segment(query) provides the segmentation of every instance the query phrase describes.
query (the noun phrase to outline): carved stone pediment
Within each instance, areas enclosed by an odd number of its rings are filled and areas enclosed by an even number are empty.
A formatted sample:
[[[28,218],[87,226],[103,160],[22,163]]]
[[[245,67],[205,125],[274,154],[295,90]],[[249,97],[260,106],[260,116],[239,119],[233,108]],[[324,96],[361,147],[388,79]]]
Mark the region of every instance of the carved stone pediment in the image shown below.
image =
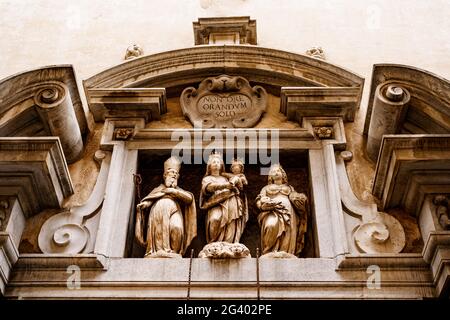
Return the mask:
[[[244,128],[253,127],[259,120],[267,105],[267,94],[264,88],[257,86],[251,87],[249,83],[244,77],[236,76],[220,75],[222,76],[207,78],[201,82],[198,89],[191,87],[184,89],[181,95],[180,101],[183,112],[189,119],[195,127],[210,128]]]

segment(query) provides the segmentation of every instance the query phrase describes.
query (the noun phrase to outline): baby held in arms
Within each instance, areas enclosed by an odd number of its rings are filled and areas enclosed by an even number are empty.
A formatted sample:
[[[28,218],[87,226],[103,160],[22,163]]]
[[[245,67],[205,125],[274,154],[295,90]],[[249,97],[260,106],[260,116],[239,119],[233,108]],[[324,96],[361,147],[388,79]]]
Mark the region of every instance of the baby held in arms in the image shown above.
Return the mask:
[[[234,159],[232,162],[231,167],[230,166],[231,173],[224,172],[223,171],[222,176],[226,177],[229,181],[235,188],[235,192],[239,195],[239,191],[242,191],[244,187],[248,184],[248,182],[243,172],[244,172],[244,164],[242,160],[238,159]]]

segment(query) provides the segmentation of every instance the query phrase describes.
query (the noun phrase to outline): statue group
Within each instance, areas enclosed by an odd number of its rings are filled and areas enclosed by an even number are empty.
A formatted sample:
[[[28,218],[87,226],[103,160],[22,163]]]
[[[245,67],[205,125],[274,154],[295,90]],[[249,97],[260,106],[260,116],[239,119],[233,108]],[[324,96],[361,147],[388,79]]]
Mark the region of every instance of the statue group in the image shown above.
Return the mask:
[[[235,258],[250,257],[250,251],[240,241],[249,217],[248,202],[246,193],[247,179],[244,173],[244,162],[234,159],[230,168],[230,172],[226,172],[222,155],[212,152],[207,162],[206,173],[202,180],[199,203],[200,209],[206,211],[206,238],[207,244],[200,253],[198,257],[221,258]],[[178,186],[181,164],[177,158],[171,157],[164,164],[163,183],[154,189],[137,204],[135,234],[137,242],[146,248],[145,257],[181,257],[197,234],[197,213],[194,196],[191,192],[184,190]],[[260,226],[262,255],[269,257],[296,257],[302,251],[307,227],[308,206],[306,194],[296,192],[292,186],[288,184],[287,174],[280,164],[273,164],[269,171],[268,184],[262,188],[256,199],[256,206],[259,210],[258,221]]]

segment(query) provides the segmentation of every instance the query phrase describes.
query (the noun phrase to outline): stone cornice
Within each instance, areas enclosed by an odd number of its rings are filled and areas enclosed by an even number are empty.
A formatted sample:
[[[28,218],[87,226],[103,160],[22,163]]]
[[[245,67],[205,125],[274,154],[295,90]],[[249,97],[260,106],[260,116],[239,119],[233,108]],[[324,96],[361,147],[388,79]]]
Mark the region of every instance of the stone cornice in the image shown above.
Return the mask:
[[[450,165],[444,165],[449,163],[450,147],[450,135],[446,134],[438,135],[429,135],[384,135],[382,141],[377,163],[376,170],[372,192],[378,198],[382,200],[382,207],[385,209],[400,204],[398,199],[402,199],[406,193],[405,188],[408,182],[408,179],[412,177],[414,172],[419,170],[423,172],[427,171],[431,173],[439,169],[442,175],[450,170]],[[399,179],[399,172],[405,179]],[[417,207],[421,207],[421,204],[417,203]],[[398,192],[401,188],[404,192]]]
[[[161,115],[167,111],[166,100],[166,93],[164,88],[114,88],[110,89],[104,88],[92,88],[87,91],[88,100],[90,109],[94,117],[95,121],[103,121],[108,117],[119,117],[126,118],[141,117],[147,120],[145,121],[159,120]]]
[[[289,120],[299,119],[301,121],[301,117],[309,117],[324,116],[335,117],[340,116],[346,121],[353,121],[357,110],[359,106],[361,92],[358,87],[281,87],[281,99],[280,112],[286,115]]]
[[[46,208],[60,208],[64,199],[74,192],[71,180],[66,162],[59,139],[56,137],[24,137],[10,138],[2,137],[0,140],[0,191],[2,195],[13,196],[18,196],[23,210],[26,216],[34,215]]]
[[[201,46],[170,51],[136,58],[106,70],[84,81],[85,88],[156,87],[171,87],[191,85],[202,80],[208,76],[226,74],[240,75],[251,81],[276,87],[287,86],[319,86],[342,87],[358,87],[362,93],[364,79],[356,74],[330,63],[303,55],[278,50],[252,46],[227,45],[223,46]]]

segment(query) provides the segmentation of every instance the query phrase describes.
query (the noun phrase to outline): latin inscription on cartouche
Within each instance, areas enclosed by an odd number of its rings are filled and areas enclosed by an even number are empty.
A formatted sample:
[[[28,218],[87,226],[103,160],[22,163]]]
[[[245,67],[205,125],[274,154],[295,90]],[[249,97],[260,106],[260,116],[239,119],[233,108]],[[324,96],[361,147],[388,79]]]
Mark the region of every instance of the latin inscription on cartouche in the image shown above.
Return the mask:
[[[242,77],[232,77],[225,75],[217,77],[204,79],[200,84],[198,89],[191,87],[185,89],[181,96],[181,105],[185,116],[188,117],[195,127],[213,128],[250,127],[254,126],[259,120],[266,107],[266,92],[262,87],[258,86],[251,87],[248,81]]]
[[[227,120],[234,119],[240,116],[245,116],[252,104],[250,99],[246,96],[242,94],[231,94],[227,95],[208,95],[204,96],[198,101],[198,105],[200,113],[207,115],[211,115],[218,118],[222,120]]]

